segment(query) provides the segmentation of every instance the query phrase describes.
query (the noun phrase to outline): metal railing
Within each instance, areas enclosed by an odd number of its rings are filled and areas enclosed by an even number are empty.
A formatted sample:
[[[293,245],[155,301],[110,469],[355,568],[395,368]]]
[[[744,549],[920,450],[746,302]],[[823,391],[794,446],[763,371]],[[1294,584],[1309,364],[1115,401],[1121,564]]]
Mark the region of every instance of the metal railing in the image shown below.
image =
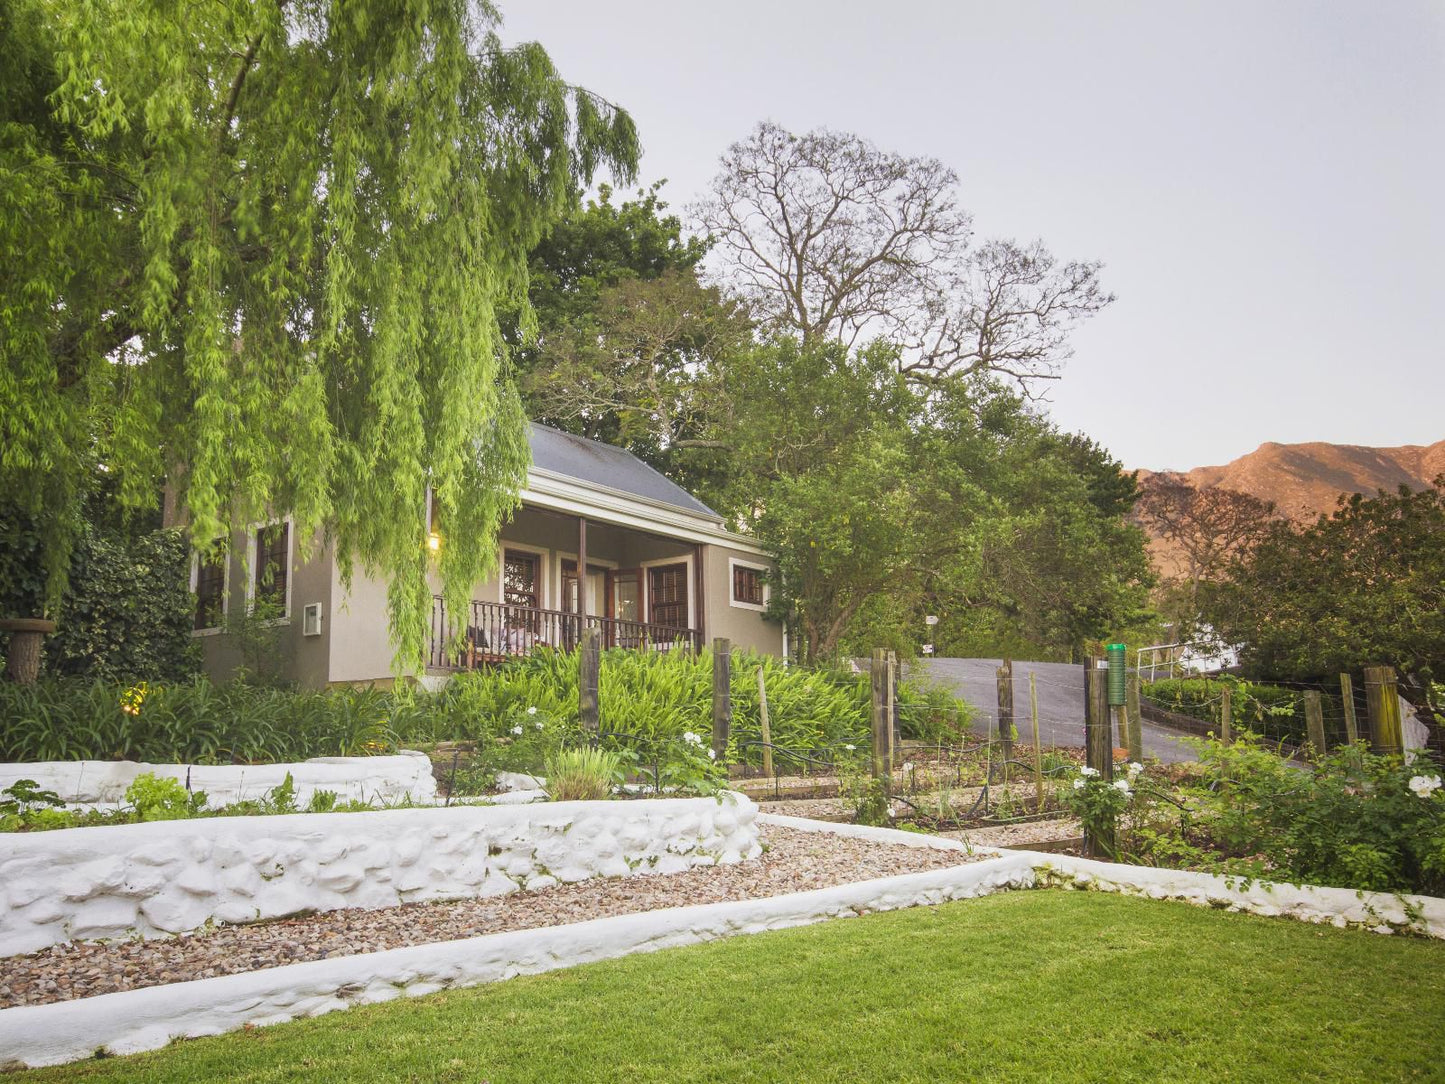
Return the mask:
[[[428,665],[444,669],[469,669],[527,655],[540,646],[572,651],[579,645],[583,628],[600,628],[602,647],[660,651],[679,649],[695,651],[701,646],[698,630],[591,615],[584,618],[577,613],[472,599],[466,621],[451,624],[443,596],[434,595]]]

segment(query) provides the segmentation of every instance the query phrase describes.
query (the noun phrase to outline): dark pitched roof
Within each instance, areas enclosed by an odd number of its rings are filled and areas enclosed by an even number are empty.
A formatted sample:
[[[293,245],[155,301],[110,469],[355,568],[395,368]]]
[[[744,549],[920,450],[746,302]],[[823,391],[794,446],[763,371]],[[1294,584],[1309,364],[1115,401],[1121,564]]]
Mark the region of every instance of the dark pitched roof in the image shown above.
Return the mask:
[[[645,498],[691,513],[719,519],[717,513],[650,466],[626,450],[532,422],[529,437],[534,466],[554,473]]]

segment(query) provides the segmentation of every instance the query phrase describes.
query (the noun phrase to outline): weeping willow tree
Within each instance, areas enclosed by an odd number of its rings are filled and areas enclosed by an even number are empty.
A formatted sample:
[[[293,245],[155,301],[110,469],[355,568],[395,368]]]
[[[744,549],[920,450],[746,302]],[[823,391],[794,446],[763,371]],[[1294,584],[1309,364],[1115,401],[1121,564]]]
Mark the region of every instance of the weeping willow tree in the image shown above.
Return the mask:
[[[345,571],[354,565],[389,579],[389,613],[399,666],[420,663],[430,611],[424,492],[433,486],[449,531],[438,562],[453,613],[495,559],[495,538],[526,472],[525,422],[512,383],[497,315],[514,312],[527,329],[527,253],[600,168],[630,184],[639,152],[628,114],[563,81],[540,46],[502,47],[497,10],[480,0],[8,0],[0,11],[0,287],[0,494],[41,522],[52,598],[62,587],[86,480],[106,471],[127,507],[153,506],[164,479],[200,545],[263,515],[291,514],[302,540],[324,531]]]

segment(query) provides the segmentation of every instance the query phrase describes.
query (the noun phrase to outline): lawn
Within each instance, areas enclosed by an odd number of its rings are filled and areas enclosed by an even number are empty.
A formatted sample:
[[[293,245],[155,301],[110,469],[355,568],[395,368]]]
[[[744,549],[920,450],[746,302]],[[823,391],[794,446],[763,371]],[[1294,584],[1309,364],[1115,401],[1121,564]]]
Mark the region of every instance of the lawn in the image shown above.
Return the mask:
[[[48,1082],[341,1081],[353,1082],[774,1081],[1106,1080],[1111,1081],[1376,1081],[1445,1079],[1445,945],[1102,894],[1052,890],[1014,893],[676,949],[174,1046],[155,1054],[95,1061],[7,1078],[17,1084]]]

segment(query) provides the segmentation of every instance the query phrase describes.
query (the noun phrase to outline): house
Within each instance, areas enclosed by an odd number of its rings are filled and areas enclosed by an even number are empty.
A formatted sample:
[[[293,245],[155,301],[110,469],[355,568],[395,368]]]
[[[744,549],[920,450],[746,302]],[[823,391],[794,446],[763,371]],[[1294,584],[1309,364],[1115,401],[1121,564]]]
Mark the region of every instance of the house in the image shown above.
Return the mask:
[[[572,648],[587,626],[599,628],[604,646],[654,650],[698,647],[713,637],[727,637],[739,648],[780,656],[786,650],[783,625],[765,618],[771,560],[752,540],[728,530],[721,516],[679,486],[625,450],[534,423],[529,436],[533,460],[517,512],[500,533],[497,573],[474,589],[467,615],[449,622],[436,581],[426,675],[439,680],[460,668],[493,664],[543,645]],[[207,673],[221,679],[244,661],[235,637],[223,635],[228,614],[251,611],[259,598],[267,601],[278,628],[282,674],[309,687],[391,680],[393,652],[389,637],[385,582],[357,571],[347,591],[330,547],[319,544],[302,560],[289,520],[252,524],[234,537],[228,553],[213,560],[192,559],[192,587],[197,597],[195,635],[202,640]],[[455,642],[447,639],[450,627],[463,630]]]

